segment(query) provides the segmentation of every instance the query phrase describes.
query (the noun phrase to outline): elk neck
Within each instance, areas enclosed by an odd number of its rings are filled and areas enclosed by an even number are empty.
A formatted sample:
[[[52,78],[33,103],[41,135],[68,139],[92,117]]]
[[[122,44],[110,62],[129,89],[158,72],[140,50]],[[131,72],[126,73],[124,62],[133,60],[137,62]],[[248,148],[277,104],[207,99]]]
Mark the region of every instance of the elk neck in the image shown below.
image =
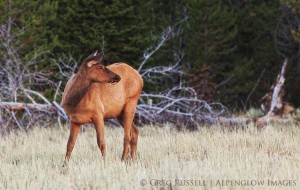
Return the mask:
[[[83,72],[78,72],[75,77],[74,82],[70,89],[68,96],[66,97],[66,101],[67,105],[72,107],[76,107],[89,90],[92,82],[87,79],[87,75]]]

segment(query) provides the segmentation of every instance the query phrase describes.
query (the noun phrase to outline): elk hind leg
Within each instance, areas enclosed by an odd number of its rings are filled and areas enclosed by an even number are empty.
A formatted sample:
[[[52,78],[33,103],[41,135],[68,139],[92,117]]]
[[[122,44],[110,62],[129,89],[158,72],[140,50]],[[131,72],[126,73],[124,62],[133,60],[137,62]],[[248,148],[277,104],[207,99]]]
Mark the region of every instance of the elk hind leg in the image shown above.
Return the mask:
[[[131,140],[130,142],[131,152],[130,152],[132,160],[135,161],[136,159],[137,146],[138,138],[139,131],[138,130],[134,124],[132,124],[131,131]]]
[[[136,108],[136,102],[129,102],[125,107],[122,114],[118,119],[124,129],[124,145],[123,152],[121,160],[124,161],[125,161],[129,153],[130,149],[132,150],[131,144],[135,149],[134,153],[135,151],[136,153],[137,132],[138,134],[137,130],[134,125],[134,129],[132,131],[133,125],[133,119],[135,114]],[[133,137],[133,141],[132,139]]]

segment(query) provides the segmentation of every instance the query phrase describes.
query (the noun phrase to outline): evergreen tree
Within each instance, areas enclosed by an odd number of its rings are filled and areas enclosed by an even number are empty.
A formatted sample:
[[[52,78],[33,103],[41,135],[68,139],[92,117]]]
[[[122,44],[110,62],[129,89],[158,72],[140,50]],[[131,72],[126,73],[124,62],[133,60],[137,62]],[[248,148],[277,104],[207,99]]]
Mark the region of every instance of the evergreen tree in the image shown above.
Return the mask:
[[[28,62],[35,58],[38,62],[35,66],[40,69],[50,70],[49,73],[54,68],[54,64],[49,64],[49,54],[56,43],[56,34],[52,33],[51,28],[51,23],[53,23],[56,18],[56,14],[57,3],[47,0],[40,1],[22,0],[8,0],[6,1],[0,1],[0,10],[1,14],[0,21],[1,32],[0,51],[0,65],[3,65],[8,62],[13,61],[13,56],[17,57],[24,63]]]
[[[0,10],[1,14],[0,21],[3,31],[5,30],[5,27],[10,27],[8,36],[13,37],[11,45],[16,49],[17,49],[20,57],[25,58],[29,61],[37,52],[47,51],[51,51],[55,45],[56,41],[56,34],[52,33],[51,28],[51,23],[53,23],[56,18],[57,3],[49,0],[40,1],[22,0],[9,0],[5,1],[0,1]]]
[[[183,27],[185,20],[185,6],[186,2],[181,0],[166,0],[162,1],[158,0],[148,1],[144,0],[138,8],[141,12],[141,16],[143,21],[146,25],[149,32],[148,37],[150,40],[147,48],[154,47],[161,39],[162,34],[168,27],[172,26],[172,31],[169,39],[160,48],[147,62],[144,68],[158,66],[166,66],[174,64],[178,61],[178,57],[183,56],[180,54],[184,53],[184,43],[183,34],[184,32]],[[178,85],[182,76],[175,75],[170,76],[172,77],[152,77],[149,79],[145,80],[145,84],[144,89],[147,91],[160,91],[168,89]],[[179,64],[183,64],[182,60]]]
[[[79,1],[81,0],[71,1],[63,0],[58,2],[59,8],[57,13],[58,17],[56,25],[54,29],[58,35],[59,40],[61,43],[55,50],[56,53],[63,52],[73,52],[77,59],[81,56],[88,54],[96,49],[102,49],[109,58],[111,62],[116,62],[123,61],[135,66],[139,63],[143,50],[148,46],[147,29],[140,15],[140,11],[138,8],[141,2],[133,0],[123,1],[119,0],[105,1],[97,1],[93,0]]]
[[[235,68],[228,73],[228,77],[233,76],[233,78],[225,85],[220,90],[220,96],[231,105],[237,104],[237,108],[241,108],[241,105],[246,106],[257,105],[260,99],[270,87],[276,77],[282,62],[276,50],[274,43],[274,34],[276,30],[278,18],[280,16],[279,5],[279,1],[267,0],[256,0],[252,1],[238,1],[232,6],[236,12],[237,18],[238,34],[235,42],[237,48],[233,55],[232,64]],[[254,91],[250,98],[248,96],[253,89]],[[263,75],[260,81],[258,80],[263,73]],[[256,89],[255,87],[257,82],[259,82]]]
[[[299,95],[300,97],[300,74],[299,76],[300,70],[300,30],[300,2],[293,0],[281,0],[281,15],[276,33],[276,46],[279,52],[283,57],[287,57],[289,61],[286,77],[285,88],[287,92],[287,100],[291,102],[296,106],[300,105]]]
[[[198,93],[203,94],[209,93],[212,97],[214,90],[214,83],[223,78],[224,78],[224,73],[228,68],[226,67],[232,67],[226,58],[237,48],[233,42],[237,35],[236,18],[234,11],[229,9],[222,1],[216,0],[190,0],[187,4],[190,14],[190,18],[186,27],[185,36],[186,43],[187,49],[186,47],[187,60],[189,64],[189,71],[193,74],[191,84],[192,86],[196,86]],[[199,80],[204,80],[196,77],[202,77],[201,70],[207,67],[213,71],[208,73],[214,73],[215,76],[207,76],[207,82],[200,85]],[[207,99],[213,99],[211,97],[207,97]]]

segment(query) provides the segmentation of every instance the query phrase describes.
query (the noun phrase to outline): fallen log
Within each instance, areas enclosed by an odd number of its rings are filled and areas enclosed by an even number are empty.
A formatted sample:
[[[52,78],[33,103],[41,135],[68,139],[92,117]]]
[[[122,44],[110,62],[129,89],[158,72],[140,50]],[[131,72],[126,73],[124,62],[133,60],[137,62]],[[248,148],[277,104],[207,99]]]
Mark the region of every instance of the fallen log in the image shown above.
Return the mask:
[[[11,111],[30,111],[28,112],[35,111],[40,111],[47,112],[50,114],[57,112],[57,114],[61,117],[66,120],[68,120],[68,118],[66,114],[63,109],[57,102],[53,101],[52,104],[48,104],[30,103],[12,102],[0,102],[0,109],[5,109]]]
[[[7,109],[11,111],[23,111],[28,110],[45,111],[52,112],[56,110],[54,106],[50,104],[42,104],[34,103],[36,104],[31,103],[27,103],[13,102],[0,102],[0,109]]]
[[[218,124],[225,126],[235,126],[246,125],[250,123],[252,120],[253,122],[253,120],[249,118],[245,118],[239,117],[235,118],[219,117],[218,120]]]

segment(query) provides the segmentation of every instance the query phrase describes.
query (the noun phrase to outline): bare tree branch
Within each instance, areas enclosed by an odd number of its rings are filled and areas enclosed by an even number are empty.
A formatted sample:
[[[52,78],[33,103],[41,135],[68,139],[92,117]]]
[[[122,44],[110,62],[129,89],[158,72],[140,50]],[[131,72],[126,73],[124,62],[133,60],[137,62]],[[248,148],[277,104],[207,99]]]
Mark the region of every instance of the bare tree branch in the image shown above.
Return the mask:
[[[219,117],[228,113],[227,109],[221,103],[207,103],[207,102],[197,98],[197,94],[194,88],[186,86],[181,77],[179,83],[166,90],[159,92],[142,92],[140,99],[140,102],[137,107],[137,119],[139,124],[144,124],[148,123],[159,124],[169,122],[179,126],[187,125],[195,128],[199,123],[219,123]],[[174,63],[167,66],[159,66],[144,68],[148,60],[157,52],[170,40],[174,38],[180,34],[180,25],[188,19],[187,13],[183,19],[171,26],[167,27],[161,35],[157,44],[145,51],[144,58],[139,67],[138,70],[145,81],[145,83],[156,84],[160,84],[155,80],[162,82],[166,79],[171,79],[175,77],[182,76],[188,74],[181,70],[181,64],[184,56],[183,52],[174,52]]]
[[[143,60],[140,65],[138,69],[137,69],[139,73],[143,74],[142,70],[149,58],[153,56],[156,52],[160,50],[160,49],[165,43],[171,39],[172,39],[178,35],[178,32],[176,35],[175,31],[178,26],[184,22],[188,20],[189,17],[187,13],[185,13],[182,19],[176,23],[172,26],[168,26],[162,33],[159,39],[159,40],[155,46],[147,49],[144,53],[143,58]]]
[[[74,57],[73,56],[69,54],[68,56],[63,55],[56,60],[53,59],[53,62],[55,62],[59,70],[62,77],[66,78],[70,78],[73,73],[75,73],[76,69],[78,66],[78,61],[74,59]]]
[[[255,84],[254,86],[248,95],[245,102],[245,105],[247,105],[249,100],[250,100],[251,97],[253,93],[257,87],[261,80],[266,70],[266,67],[265,67],[262,72]]]
[[[18,40],[18,38],[25,30],[24,28],[20,28],[15,22],[11,16],[5,23],[0,23],[0,40],[1,50],[4,56],[1,58],[0,77],[0,125],[4,127],[0,129],[7,128],[5,129],[16,127],[23,130],[28,128],[33,125],[46,125],[53,122],[52,117],[60,117],[66,120],[68,119],[60,106],[55,104],[57,102],[52,103],[41,93],[35,89],[42,89],[46,87],[53,87],[56,85],[49,79],[50,74],[47,70],[38,68],[37,66],[41,56],[49,53],[37,48],[33,53],[32,57],[27,61],[22,57],[20,53],[22,46]],[[60,84],[59,84],[54,98],[56,98]],[[12,2],[8,1],[9,11]],[[23,114],[15,114],[15,110],[20,112]],[[46,104],[41,104],[37,102],[43,102]]]
[[[23,90],[29,93],[31,93],[38,96],[40,98],[46,103],[49,105],[51,105],[51,103],[41,94],[35,91],[27,89],[25,89]]]

